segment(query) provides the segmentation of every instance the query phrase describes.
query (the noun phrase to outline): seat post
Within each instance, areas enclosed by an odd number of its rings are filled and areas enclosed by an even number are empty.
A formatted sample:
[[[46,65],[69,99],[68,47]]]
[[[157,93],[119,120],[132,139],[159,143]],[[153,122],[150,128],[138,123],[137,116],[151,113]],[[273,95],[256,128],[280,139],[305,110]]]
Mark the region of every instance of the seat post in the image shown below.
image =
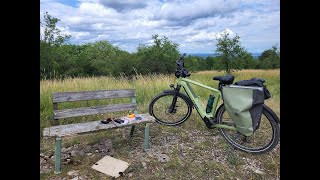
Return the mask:
[[[222,85],[223,85],[219,80],[218,90],[222,91]]]

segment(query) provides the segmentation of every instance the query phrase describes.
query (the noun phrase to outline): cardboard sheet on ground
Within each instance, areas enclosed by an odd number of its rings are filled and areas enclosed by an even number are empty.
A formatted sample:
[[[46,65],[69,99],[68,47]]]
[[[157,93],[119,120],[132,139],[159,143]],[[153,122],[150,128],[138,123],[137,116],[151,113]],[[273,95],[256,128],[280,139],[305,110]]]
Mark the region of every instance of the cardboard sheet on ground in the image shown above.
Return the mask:
[[[110,156],[106,156],[100,160],[92,166],[92,168],[100,172],[116,178],[120,176],[119,172],[123,172],[127,169],[129,165],[127,162],[114,158]]]

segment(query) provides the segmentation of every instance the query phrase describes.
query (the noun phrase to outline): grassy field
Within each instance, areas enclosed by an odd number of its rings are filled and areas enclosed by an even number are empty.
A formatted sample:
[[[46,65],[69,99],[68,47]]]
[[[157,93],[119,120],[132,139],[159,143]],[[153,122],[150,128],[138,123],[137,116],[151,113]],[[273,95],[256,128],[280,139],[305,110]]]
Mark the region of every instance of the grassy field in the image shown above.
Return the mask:
[[[114,152],[114,157],[130,163],[129,172],[129,176],[122,177],[118,179],[240,179],[280,179],[280,144],[272,151],[266,154],[260,155],[250,155],[231,148],[219,133],[218,129],[208,130],[194,109],[191,116],[182,126],[172,127],[168,127],[156,124],[150,126],[150,136],[151,150],[146,154],[143,153],[143,127],[138,127],[134,139],[134,148],[129,152],[127,138],[122,137],[129,134],[129,129],[118,129],[90,134],[82,135],[72,138],[67,138],[63,139],[63,147],[67,147],[75,144],[82,145],[95,144],[107,138],[112,141]],[[124,89],[135,89],[138,103],[138,111],[141,113],[147,113],[149,104],[152,98],[164,90],[169,88],[169,84],[174,83],[175,77],[166,75],[156,75],[144,76],[138,75],[131,79],[124,77],[117,78],[109,77],[78,78],[59,80],[46,80],[40,81],[40,137],[42,128],[49,126],[52,116],[52,109],[51,92],[99,90]],[[234,72],[235,81],[258,77],[266,79],[267,86],[273,97],[265,102],[270,107],[271,107],[280,118],[280,70],[246,70]],[[79,174],[86,175],[88,179],[111,179],[91,169],[91,165],[103,157],[98,155],[93,157],[81,157],[79,165],[67,165],[63,166],[63,173],[57,176],[52,172],[41,174],[41,179],[61,179],[64,177],[68,177],[67,172],[71,170],[79,170]],[[217,81],[213,81],[212,77],[218,75],[223,75],[223,72],[211,71],[205,71],[192,74],[189,78],[212,87],[217,87]],[[94,105],[122,102],[127,100],[95,101],[77,103],[66,103],[58,108],[79,107],[90,104]],[[41,147],[40,151],[45,154],[52,154],[54,148],[52,139],[41,139]],[[62,121],[62,123],[71,123],[95,120],[102,117],[87,117],[85,118],[70,118]],[[210,93],[203,89],[194,87],[197,94],[200,96],[204,106]],[[158,161],[157,156],[164,153],[170,160],[163,162]],[[113,114],[110,116],[125,115],[126,111],[121,113]]]

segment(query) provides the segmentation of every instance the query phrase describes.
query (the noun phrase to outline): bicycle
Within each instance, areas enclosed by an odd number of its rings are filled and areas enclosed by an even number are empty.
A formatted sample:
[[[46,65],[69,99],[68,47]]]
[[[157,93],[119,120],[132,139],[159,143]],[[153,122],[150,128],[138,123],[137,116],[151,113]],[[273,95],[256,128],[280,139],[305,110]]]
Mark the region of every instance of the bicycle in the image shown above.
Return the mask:
[[[212,78],[219,81],[218,89],[217,89],[186,78],[191,75],[184,66],[184,61],[185,53],[176,62],[177,67],[175,72],[176,80],[176,87],[174,84],[170,84],[170,89],[164,91],[153,98],[149,105],[149,114],[154,117],[156,122],[168,126],[176,126],[182,124],[190,117],[193,108],[195,108],[205,124],[209,129],[218,128],[227,142],[237,149],[248,153],[257,154],[265,153],[273,149],[278,144],[280,137],[280,121],[278,117],[271,108],[264,104],[263,105],[262,117],[259,125],[260,127],[250,136],[245,136],[240,133],[237,130],[234,123],[226,111],[224,103],[221,104],[217,110],[218,103],[222,95],[222,88],[232,84],[235,77],[231,75],[223,76],[216,76]],[[210,90],[213,95],[214,99],[211,112],[206,111],[204,107],[200,103],[199,99],[190,85],[191,84]],[[186,93],[186,95],[180,92],[182,86]]]

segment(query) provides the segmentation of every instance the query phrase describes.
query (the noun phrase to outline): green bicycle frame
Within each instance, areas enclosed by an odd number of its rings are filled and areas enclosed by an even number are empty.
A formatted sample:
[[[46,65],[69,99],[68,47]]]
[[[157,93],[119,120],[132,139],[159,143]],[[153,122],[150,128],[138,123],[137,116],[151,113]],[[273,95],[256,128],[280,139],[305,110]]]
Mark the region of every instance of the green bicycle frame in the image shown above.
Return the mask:
[[[221,96],[221,92],[219,90],[205,85],[186,78],[177,78],[176,82],[177,84],[182,86],[186,92],[193,103],[195,107],[202,119],[206,118],[211,119],[215,117],[216,111],[217,106]],[[190,84],[193,84],[209,90],[212,92],[215,98],[212,108],[212,110],[210,113],[206,113],[206,112],[202,107],[199,101],[199,99],[194,92]],[[236,128],[232,126],[217,124],[216,124],[212,127],[223,128],[232,130],[236,130]]]

